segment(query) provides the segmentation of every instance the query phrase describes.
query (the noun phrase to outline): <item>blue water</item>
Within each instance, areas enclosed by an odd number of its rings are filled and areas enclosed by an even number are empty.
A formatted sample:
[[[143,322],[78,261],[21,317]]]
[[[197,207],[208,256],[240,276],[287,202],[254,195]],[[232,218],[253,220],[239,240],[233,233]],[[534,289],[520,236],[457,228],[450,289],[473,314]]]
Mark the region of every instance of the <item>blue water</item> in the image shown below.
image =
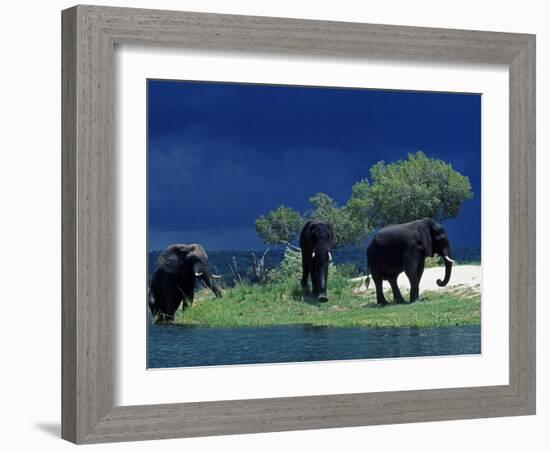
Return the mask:
[[[427,356],[480,354],[481,347],[480,326],[471,326],[436,328],[334,328],[305,326],[301,325],[255,328],[218,329],[149,324],[148,337],[148,368],[160,368],[286,362],[295,362]]]

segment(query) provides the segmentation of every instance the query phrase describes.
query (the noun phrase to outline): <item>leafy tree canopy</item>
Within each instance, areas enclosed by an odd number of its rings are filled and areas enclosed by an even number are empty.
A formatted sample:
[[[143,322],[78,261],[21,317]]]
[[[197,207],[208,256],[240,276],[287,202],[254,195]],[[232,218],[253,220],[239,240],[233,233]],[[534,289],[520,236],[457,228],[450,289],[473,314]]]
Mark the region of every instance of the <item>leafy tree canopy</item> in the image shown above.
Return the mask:
[[[428,158],[425,154],[419,151],[415,154],[409,154],[408,159],[386,164],[382,161],[374,165],[370,170],[371,182],[369,193],[371,204],[369,214],[372,223],[376,226],[382,226],[392,223],[402,223],[425,217],[429,217],[439,221],[455,217],[459,214],[461,206],[464,200],[472,198],[473,194],[469,179],[453,169],[451,165],[441,160]]]
[[[363,243],[375,227],[395,223],[402,223],[426,217],[440,221],[457,216],[464,201],[473,197],[472,189],[468,178],[453,169],[451,165],[441,160],[428,158],[423,152],[408,155],[408,159],[388,164],[381,161],[374,165],[370,171],[371,184],[366,178],[359,181],[352,187],[351,197],[344,206],[340,206],[327,194],[320,192],[309,199],[314,208],[303,216],[291,208],[281,206],[266,216],[260,215],[256,221],[256,232],[265,244],[289,244],[294,240],[306,219],[315,219],[327,221],[332,225],[335,235],[335,247],[341,247]]]
[[[260,215],[255,223],[256,232],[261,240],[266,244],[276,245],[283,244],[287,244],[293,241],[303,225],[303,220],[300,214],[291,208],[284,206],[279,206],[275,211],[271,211],[267,217]]]
[[[312,218],[329,222],[333,226],[335,237],[335,247],[342,247],[348,245],[359,244],[365,240],[372,230],[368,215],[372,202],[369,196],[369,185],[367,180],[361,180],[353,186],[351,197],[344,207],[339,207],[333,199],[324,193],[318,193],[309,199],[316,208],[308,215]]]

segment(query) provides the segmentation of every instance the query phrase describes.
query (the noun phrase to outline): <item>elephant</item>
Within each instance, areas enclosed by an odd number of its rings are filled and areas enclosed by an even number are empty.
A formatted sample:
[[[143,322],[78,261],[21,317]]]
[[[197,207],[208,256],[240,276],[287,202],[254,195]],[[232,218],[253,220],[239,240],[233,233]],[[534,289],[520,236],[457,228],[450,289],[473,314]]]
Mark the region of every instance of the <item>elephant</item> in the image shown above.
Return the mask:
[[[327,287],[329,262],[332,260],[331,251],[334,244],[334,234],[333,229],[330,223],[318,220],[311,220],[306,222],[301,232],[299,240],[301,251],[303,269],[301,283],[303,289],[307,291],[308,285],[308,278],[311,274],[312,288],[312,293],[320,302],[324,302],[328,301]]]
[[[447,233],[443,226],[431,219],[426,218],[406,223],[390,225],[382,228],[378,231],[368,246],[367,251],[368,262],[366,284],[368,288],[369,281],[369,271],[375,282],[377,305],[382,306],[387,304],[382,288],[383,280],[389,281],[395,303],[403,303],[404,301],[397,283],[397,276],[404,271],[410,282],[410,303],[415,302],[419,296],[419,285],[424,269],[425,257],[433,257],[436,253],[445,259],[445,275],[443,280],[437,279],[438,286],[443,287],[449,282],[454,261],[451,258],[451,247]]]
[[[216,297],[222,297],[222,293],[211,278],[221,278],[212,274],[209,266],[207,253],[200,244],[173,244],[163,250],[158,259],[158,265],[152,277],[149,290],[148,303],[151,313],[155,316],[159,315],[162,321],[172,321],[177,309],[182,301],[184,309],[193,303],[194,295],[195,280],[200,279],[206,286],[212,290]]]

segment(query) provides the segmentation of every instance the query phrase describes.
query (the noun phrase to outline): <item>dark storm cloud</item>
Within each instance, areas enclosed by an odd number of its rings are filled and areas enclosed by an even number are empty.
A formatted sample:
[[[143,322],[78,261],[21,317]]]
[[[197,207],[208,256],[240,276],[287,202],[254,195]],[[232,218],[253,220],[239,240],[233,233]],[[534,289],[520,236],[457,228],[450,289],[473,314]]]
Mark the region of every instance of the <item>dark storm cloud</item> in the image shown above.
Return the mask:
[[[351,186],[360,179],[366,177],[371,166],[381,159],[389,162],[406,157],[408,153],[419,150],[452,163],[455,168],[470,178],[476,199],[465,203],[460,218],[450,221],[448,226],[459,230],[463,243],[480,243],[480,100],[479,96],[337,89],[156,81],[149,81],[149,239],[151,248],[162,246],[166,242],[200,240],[215,248],[249,248],[260,244],[254,233],[254,219],[283,204],[303,212],[311,207],[307,199],[317,192],[324,192],[342,203],[349,197]]]

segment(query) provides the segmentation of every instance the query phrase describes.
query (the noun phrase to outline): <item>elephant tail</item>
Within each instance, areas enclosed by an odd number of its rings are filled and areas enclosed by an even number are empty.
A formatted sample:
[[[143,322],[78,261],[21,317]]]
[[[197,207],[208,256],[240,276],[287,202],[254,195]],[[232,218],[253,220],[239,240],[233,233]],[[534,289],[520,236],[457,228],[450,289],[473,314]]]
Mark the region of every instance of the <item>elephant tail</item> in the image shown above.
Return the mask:
[[[370,268],[367,264],[367,273],[365,279],[365,289],[367,289],[369,288],[370,280]]]

